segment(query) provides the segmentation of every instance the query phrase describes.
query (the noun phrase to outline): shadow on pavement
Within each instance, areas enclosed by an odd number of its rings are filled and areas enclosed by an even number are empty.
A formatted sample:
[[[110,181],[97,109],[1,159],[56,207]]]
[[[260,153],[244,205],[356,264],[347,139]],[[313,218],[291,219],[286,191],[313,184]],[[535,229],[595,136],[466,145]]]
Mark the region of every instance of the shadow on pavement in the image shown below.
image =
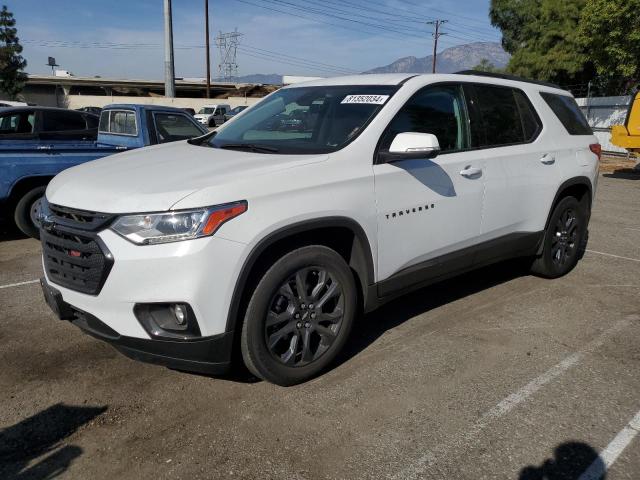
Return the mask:
[[[79,428],[107,410],[107,406],[93,407],[67,406],[63,404],[56,404],[14,425],[0,430],[0,478],[5,480],[50,479],[60,475],[68,469],[72,462],[82,454],[82,449],[74,445],[60,445],[60,442],[75,432]],[[36,464],[30,464],[37,459]],[[38,458],[47,455],[44,459]]]
[[[386,304],[377,310],[357,320],[353,328],[350,338],[332,368],[335,368],[360,353],[373,343],[388,330],[392,329],[416,316],[470,295],[528,274],[528,270],[523,260],[517,259],[486,267],[419,290],[401,297]]]
[[[29,238],[21,232],[11,223],[0,218],[0,242],[15,240],[25,239]]]
[[[603,174],[604,177],[618,179],[640,180],[640,170],[636,169],[626,169],[622,169],[616,170],[612,173],[607,173]]]
[[[554,451],[554,457],[549,459],[545,460],[541,466],[528,466],[521,470],[519,480],[578,480],[583,473],[593,464],[595,469],[602,475],[593,478],[606,479],[606,470],[604,462],[595,450],[587,444],[580,442],[566,442],[556,447]]]

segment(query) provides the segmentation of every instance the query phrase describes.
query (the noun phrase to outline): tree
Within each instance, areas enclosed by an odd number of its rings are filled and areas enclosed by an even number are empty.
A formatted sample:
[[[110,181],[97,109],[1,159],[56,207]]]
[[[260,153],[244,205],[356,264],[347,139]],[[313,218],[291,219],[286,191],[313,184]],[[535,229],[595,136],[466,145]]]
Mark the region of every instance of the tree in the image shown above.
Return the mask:
[[[480,62],[480,63],[473,67],[472,70],[485,72],[498,73],[503,71],[503,70],[497,67],[487,59],[483,58]]]
[[[579,36],[584,48],[588,51],[596,69],[601,84],[607,94],[618,94],[629,93],[640,81],[640,21],[640,0],[587,0],[579,25]]]
[[[502,46],[512,55],[506,71],[526,77],[553,82],[562,85],[585,84],[593,78],[595,71],[584,46],[579,37],[578,28],[582,10],[587,0],[491,0],[490,15],[491,23],[503,32]]]
[[[13,99],[20,93],[26,81],[26,75],[23,71],[27,64],[26,60],[20,55],[23,49],[17,36],[16,21],[5,4],[0,12],[0,92],[4,93]]]

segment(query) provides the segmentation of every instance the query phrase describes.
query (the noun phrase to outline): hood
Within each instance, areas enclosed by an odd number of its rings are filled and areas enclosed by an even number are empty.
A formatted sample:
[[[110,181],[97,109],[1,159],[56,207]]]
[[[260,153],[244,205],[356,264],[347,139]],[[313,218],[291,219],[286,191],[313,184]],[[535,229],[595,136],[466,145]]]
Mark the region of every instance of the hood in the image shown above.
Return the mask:
[[[211,115],[209,114],[198,114],[194,115],[194,118],[199,119],[204,119],[209,117]]]
[[[227,187],[236,180],[243,180],[328,159],[328,155],[288,155],[266,154],[227,150],[191,145],[186,142],[176,142],[131,151],[109,156],[68,169],[56,176],[48,185],[46,195],[49,203],[85,210],[109,213],[130,213],[168,210],[181,199],[203,188],[221,186]],[[238,200],[230,197],[227,201]]]

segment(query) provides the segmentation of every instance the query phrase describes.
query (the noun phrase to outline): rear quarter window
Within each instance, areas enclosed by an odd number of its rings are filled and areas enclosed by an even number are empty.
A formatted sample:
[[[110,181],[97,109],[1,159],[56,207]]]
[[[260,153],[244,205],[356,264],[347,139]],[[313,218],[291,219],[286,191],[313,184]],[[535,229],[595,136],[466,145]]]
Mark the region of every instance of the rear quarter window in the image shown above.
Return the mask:
[[[593,132],[587,121],[573,97],[545,92],[541,92],[540,94],[570,135],[593,135]]]

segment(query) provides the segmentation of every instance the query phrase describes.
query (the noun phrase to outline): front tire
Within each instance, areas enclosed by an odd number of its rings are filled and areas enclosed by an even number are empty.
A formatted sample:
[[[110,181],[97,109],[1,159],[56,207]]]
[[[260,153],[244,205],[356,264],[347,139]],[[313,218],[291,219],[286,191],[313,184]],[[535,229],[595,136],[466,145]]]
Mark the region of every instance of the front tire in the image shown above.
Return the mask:
[[[308,246],[294,250],[276,261],[260,280],[248,304],[241,333],[241,351],[246,366],[255,376],[284,387],[303,382],[315,376],[328,366],[342,349],[348,337],[356,314],[357,296],[354,275],[342,257],[331,249],[323,246]]]
[[[37,219],[39,212],[40,201],[45,193],[46,187],[42,186],[33,189],[24,194],[17,203],[14,214],[14,220],[17,227],[26,235],[33,238],[39,239],[39,228],[37,223]]]
[[[555,207],[552,214],[545,234],[542,254],[533,261],[530,272],[546,278],[556,278],[567,274],[574,268],[584,252],[587,236],[587,221],[588,215],[582,203],[574,197],[564,197]]]

